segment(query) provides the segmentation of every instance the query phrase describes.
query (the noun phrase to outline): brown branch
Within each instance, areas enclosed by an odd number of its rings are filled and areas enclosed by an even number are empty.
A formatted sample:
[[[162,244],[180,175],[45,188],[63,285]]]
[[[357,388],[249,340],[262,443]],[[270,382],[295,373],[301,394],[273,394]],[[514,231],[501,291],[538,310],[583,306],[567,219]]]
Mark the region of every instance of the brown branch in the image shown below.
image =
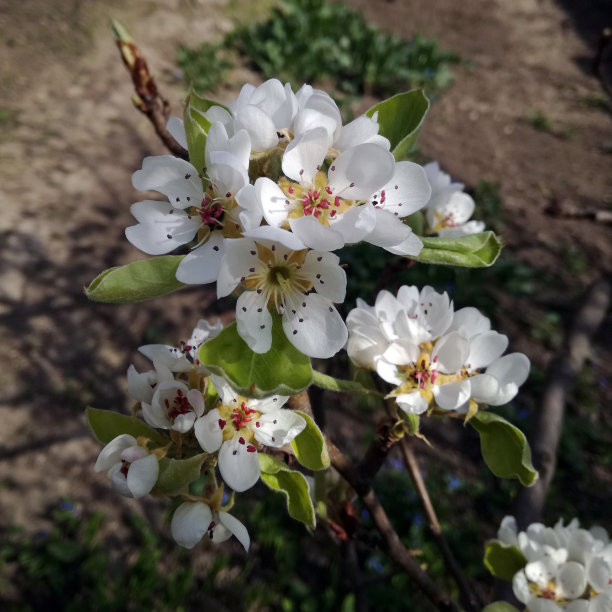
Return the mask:
[[[612,224],[612,211],[604,209],[588,208],[583,208],[567,203],[561,203],[556,200],[552,200],[546,208],[545,213],[558,218],[585,219],[599,223],[608,224]]]
[[[612,97],[612,87],[608,81],[604,68],[607,52],[612,44],[612,29],[608,27],[602,30],[598,50],[593,63],[593,69],[595,74],[598,78],[604,90],[611,99]]]
[[[514,514],[521,529],[532,523],[541,520],[545,499],[555,471],[557,450],[561,433],[567,397],[573,386],[576,377],[580,372],[589,353],[591,340],[606,315],[610,301],[610,285],[602,280],[594,284],[589,291],[582,307],[575,317],[571,330],[562,349],[549,365],[548,378],[538,419],[532,439],[533,462],[540,475],[539,479],[532,487],[521,489],[514,503]]]
[[[326,438],[331,464],[356,491],[369,513],[372,520],[383,538],[385,551],[395,563],[401,567],[426,596],[439,610],[447,612],[458,612],[458,607],[445,592],[441,590],[421,568],[418,563],[403,544],[371,487],[371,483],[366,487],[364,478],[359,473],[358,469],[353,468],[344,455],[330,440]],[[308,414],[313,414],[307,392],[303,392],[291,398],[290,403],[291,407],[302,411]]]
[[[459,589],[462,603],[468,611],[478,612],[482,609],[482,605],[461,569],[443,533],[434,508],[430,498],[414,452],[411,439],[405,437],[400,444],[400,449],[406,466],[421,502],[428,521],[428,526],[441,553],[447,569],[455,581]]]
[[[116,21],[112,22],[112,27],[116,43],[119,49],[124,64],[131,76],[135,91],[132,100],[137,109],[145,115],[152,124],[158,136],[171,153],[185,160],[189,160],[189,155],[187,150],[179,144],[166,128],[167,121],[170,115],[170,107],[168,102],[160,93],[153,77],[150,73],[147,63],[142,53],[124,27]]]

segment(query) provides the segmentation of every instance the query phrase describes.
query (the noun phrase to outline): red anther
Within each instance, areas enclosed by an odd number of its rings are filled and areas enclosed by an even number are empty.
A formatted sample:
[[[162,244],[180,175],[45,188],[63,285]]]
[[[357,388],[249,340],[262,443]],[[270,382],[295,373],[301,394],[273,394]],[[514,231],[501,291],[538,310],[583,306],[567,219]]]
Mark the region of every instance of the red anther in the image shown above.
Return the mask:
[[[225,425],[226,425],[226,421],[222,419],[219,419],[218,422],[220,429],[224,429]]]
[[[382,205],[385,201],[385,190],[382,190],[381,193],[381,197],[380,199]]]
[[[339,196],[336,196],[334,200],[334,206],[339,207],[340,207],[340,200]]]
[[[248,445],[247,448],[247,452],[251,453],[256,452],[256,448],[252,445]]]
[[[289,194],[293,194],[294,193],[294,189],[293,186],[289,186],[288,191]]]
[[[330,187],[329,186],[329,185],[325,187],[325,191],[330,195],[332,195],[332,191]]]
[[[244,438],[244,437],[241,436],[238,441],[241,445],[244,445],[246,442]]]
[[[231,196],[231,192],[227,192],[225,195],[226,198],[230,198]]]
[[[330,218],[332,218],[336,215],[336,211],[334,210],[333,209],[330,213]]]
[[[260,423],[258,420],[255,424],[258,429],[260,427]]]

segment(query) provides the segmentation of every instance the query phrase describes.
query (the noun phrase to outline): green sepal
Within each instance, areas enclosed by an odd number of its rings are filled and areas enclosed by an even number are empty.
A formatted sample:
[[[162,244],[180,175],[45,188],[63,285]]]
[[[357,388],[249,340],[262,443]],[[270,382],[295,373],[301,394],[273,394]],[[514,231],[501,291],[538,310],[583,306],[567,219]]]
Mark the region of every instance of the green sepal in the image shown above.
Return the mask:
[[[156,430],[152,428],[142,421],[130,416],[107,410],[97,409],[89,406],[86,410],[87,422],[95,438],[103,444],[107,444],[116,437],[122,434],[128,434],[136,438],[143,436],[151,440],[159,446],[164,446],[169,443],[169,439]]]
[[[197,481],[200,477],[201,467],[207,456],[206,452],[189,458],[181,460],[166,458],[162,458],[159,462],[159,474],[157,482],[153,490],[155,494],[171,495],[176,495],[187,490],[190,483]]]
[[[490,540],[485,543],[485,553],[483,563],[492,575],[504,580],[511,581],[516,573],[522,569],[527,564],[527,560],[523,554],[517,546],[505,543],[498,540]]]
[[[202,345],[199,352],[200,362],[212,372],[225,378],[237,392],[247,397],[260,398],[273,394],[288,395],[295,395],[309,386],[313,375],[309,358],[297,350],[288,340],[282,327],[281,319],[276,312],[272,312],[272,346],[268,352],[259,354],[252,351],[238,333],[235,322],[224,329],[215,337]]]
[[[487,231],[481,233],[464,236],[458,238],[420,237],[424,245],[418,256],[409,258],[425,263],[471,267],[489,267],[497,260],[503,246],[493,231]]]
[[[506,602],[502,601],[497,601],[499,602],[494,602],[486,606],[481,612],[521,612],[516,607]]]
[[[415,414],[408,413],[401,409],[400,413],[403,420],[405,424],[408,434],[413,435],[418,434],[419,430],[420,422],[420,416]]]
[[[108,269],[99,274],[88,286],[83,288],[85,295],[92,301],[107,303],[131,303],[143,301],[169,294],[186,286],[176,279],[176,270],[184,256],[165,255],[137,261],[118,267]]]
[[[283,494],[286,498],[288,511],[290,516],[313,530],[316,526],[316,519],[314,507],[310,496],[308,483],[304,475],[299,472],[291,470],[287,465],[272,456],[258,453],[261,472],[261,479],[270,489]]]
[[[298,414],[306,421],[306,428],[297,436],[291,441],[291,446],[299,463],[305,467],[313,471],[323,470],[329,467],[330,460],[325,440],[322,433],[319,428],[311,417],[305,413],[300,411],[294,411]]]
[[[497,414],[487,411],[478,411],[469,422],[477,431],[480,436],[481,452],[486,464],[494,475],[504,478],[518,478],[524,486],[531,486],[538,480],[538,473],[532,465],[530,447],[524,434],[516,427]]]
[[[417,138],[429,108],[430,104],[422,89],[417,89],[395,95],[375,105],[365,113],[368,117],[372,117],[378,111],[379,134],[387,138],[391,144],[391,151],[397,161],[405,160],[415,148]]]

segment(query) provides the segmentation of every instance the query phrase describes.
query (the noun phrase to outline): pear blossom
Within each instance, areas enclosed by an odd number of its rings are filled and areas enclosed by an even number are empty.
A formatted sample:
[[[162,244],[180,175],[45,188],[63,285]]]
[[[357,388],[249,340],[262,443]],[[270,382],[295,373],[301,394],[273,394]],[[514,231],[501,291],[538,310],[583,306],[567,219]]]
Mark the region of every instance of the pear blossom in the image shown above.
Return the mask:
[[[269,308],[275,309],[282,318],[282,327],[289,341],[301,352],[311,357],[328,358],[338,352],[346,343],[347,329],[334,304],[344,301],[346,289],[346,274],[339,264],[339,258],[332,253],[307,249],[294,234],[278,228],[264,226],[250,232],[242,239],[228,240],[217,283],[217,297],[227,296],[238,287],[245,290],[238,298],[236,309],[237,331],[255,353],[265,353],[270,349],[272,341],[272,317]]]
[[[567,526],[560,521],[552,528],[539,523],[530,524],[525,531],[518,532],[515,517],[508,516],[503,519],[498,532],[498,539],[503,543],[516,546],[526,558],[526,565],[514,575],[512,582],[514,594],[526,607],[529,612],[604,612],[612,609],[612,594],[610,564],[612,555],[607,532],[599,526],[588,531],[579,527],[578,519],[574,519]]]
[[[349,244],[363,240],[401,254],[418,254],[423,244],[401,220],[424,206],[430,194],[430,189],[421,166],[408,162],[396,163],[388,149],[375,142],[367,141],[342,150],[330,163],[327,173],[321,169],[329,153],[326,129],[316,127],[289,142],[282,159],[283,175],[277,183],[266,177],[258,178],[255,184],[255,192],[261,204],[265,220],[269,225],[290,230],[309,248],[332,251]]]
[[[101,451],[94,466],[95,472],[107,471],[113,488],[122,495],[128,497],[140,498],[149,493],[156,484],[159,472],[159,463],[156,455],[147,451],[144,447],[140,446],[135,438],[128,434],[122,434],[109,442]]]
[[[144,419],[150,426],[165,429],[171,429],[185,434],[192,429],[196,419],[204,414],[204,401],[201,391],[197,389],[190,389],[186,384],[179,381],[160,382],[155,390],[150,403],[142,402],[142,411]]]
[[[350,357],[358,366],[375,370],[382,379],[398,386],[391,394],[402,409],[409,413],[420,414],[434,406],[443,410],[464,413],[477,409],[478,404],[501,405],[511,400],[527,377],[529,370],[529,361],[525,355],[517,353],[502,356],[508,345],[508,337],[490,329],[490,320],[473,308],[465,308],[455,312],[446,293],[440,294],[426,286],[420,293],[416,287],[402,286],[395,299],[388,291],[380,293],[373,308],[359,300],[357,308],[350,312],[347,318],[349,337],[347,348]]]
[[[244,229],[258,226],[262,217],[247,190],[241,199],[239,193],[242,188],[249,185],[248,166],[250,151],[250,140],[246,131],[240,130],[230,138],[221,123],[213,123],[209,130],[206,146],[206,168],[198,170],[187,161],[168,155],[144,158],[142,169],[135,172],[131,180],[137,190],[156,190],[168,197],[167,201],[146,200],[132,204],[131,211],[138,223],[126,229],[126,237],[135,246],[147,254],[156,255],[167,253],[198,238],[198,243],[180,263],[177,272],[177,279],[187,284],[203,284],[215,281],[223,251],[225,237],[239,237]],[[202,182],[203,174],[209,183],[205,191]]]
[[[211,379],[220,397],[219,404],[196,421],[194,428],[196,438],[204,451],[211,453],[219,451],[218,460],[219,471],[225,483],[237,492],[245,491],[253,486],[259,478],[260,470],[257,454],[257,447],[262,445],[279,448],[292,441],[306,426],[305,420],[298,414],[290,410],[282,409],[289,397],[275,395],[262,399],[248,399],[238,395],[222,378],[212,375]]]
[[[463,192],[464,184],[456,182],[451,182],[451,177],[441,170],[437,162],[432,162],[423,166],[431,187],[431,196],[426,206],[426,216],[428,233],[437,233],[440,237],[453,238],[485,231],[485,225],[482,221],[470,220],[475,208],[474,200],[467,194]]]
[[[188,549],[193,548],[206,534],[215,545],[225,541],[234,535],[248,553],[250,538],[246,528],[239,520],[223,510],[214,511],[205,502],[184,502],[175,510],[171,523],[171,535],[178,544]]]

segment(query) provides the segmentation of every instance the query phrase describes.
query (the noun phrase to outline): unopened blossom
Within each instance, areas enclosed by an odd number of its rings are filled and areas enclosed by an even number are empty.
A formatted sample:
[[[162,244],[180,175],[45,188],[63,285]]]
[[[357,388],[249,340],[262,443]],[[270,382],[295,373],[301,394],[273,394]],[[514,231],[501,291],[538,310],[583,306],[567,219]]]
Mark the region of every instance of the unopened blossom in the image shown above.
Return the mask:
[[[451,238],[482,232],[485,228],[485,223],[475,220],[470,220],[475,208],[475,203],[471,196],[463,192],[464,187],[463,183],[451,182],[451,177],[441,170],[437,162],[432,162],[425,165],[424,169],[432,189],[430,198],[426,207],[427,233],[435,233],[442,237]]]
[[[113,488],[122,495],[129,497],[139,498],[149,493],[156,483],[159,472],[159,465],[157,456],[138,444],[137,440],[129,434],[121,434],[108,443],[99,454],[94,468],[95,472],[107,471]]]
[[[287,147],[282,158],[283,175],[277,183],[266,177],[256,180],[255,191],[261,204],[264,217],[269,225],[290,230],[309,248],[331,251],[364,240],[398,253],[417,255],[423,244],[401,220],[424,206],[429,196],[430,189],[422,169],[416,164],[409,162],[396,163],[388,149],[378,143],[367,141],[345,149],[329,162],[328,170],[324,170],[324,162],[330,153],[326,129],[316,127],[295,138]]]
[[[283,407],[289,397],[275,395],[261,399],[248,399],[239,395],[222,379],[215,376],[210,377],[220,397],[219,403],[205,415],[197,420],[194,427],[196,437],[201,447],[208,453],[219,452],[218,459],[219,470],[225,483],[237,492],[245,491],[254,485],[259,478],[260,472],[257,450],[261,445],[279,448],[292,441],[305,428],[306,423],[300,415]]]
[[[248,135],[243,129],[230,138],[221,123],[213,123],[209,130],[206,146],[206,169],[197,169],[187,161],[168,155],[144,158],[142,169],[134,173],[132,180],[135,189],[158,191],[167,197],[167,201],[146,200],[132,204],[131,211],[139,224],[126,228],[126,236],[132,244],[147,254],[156,255],[167,253],[197,238],[198,243],[180,263],[177,270],[177,279],[188,284],[210,283],[216,280],[225,238],[241,236],[244,229],[258,226],[262,217],[252,199],[247,196],[241,199],[238,195],[242,188],[249,185],[248,166],[250,143]],[[202,182],[203,177],[209,182],[205,191]]]
[[[498,539],[505,544],[517,546],[526,558],[526,565],[516,573],[512,581],[514,594],[526,607],[529,612],[609,612],[612,608],[612,594],[610,566],[611,555],[608,533],[600,527],[595,527],[588,531],[580,527],[576,518],[565,526],[561,520],[551,528],[539,523],[532,524],[524,531],[518,531],[514,517],[508,516],[503,519],[498,532]]]
[[[527,377],[529,370],[529,361],[525,355],[517,353],[502,356],[508,345],[507,337],[490,329],[490,320],[473,308],[465,308],[455,312],[446,294],[439,294],[428,286],[421,291],[414,287],[403,286],[398,292],[397,298],[387,292],[380,294],[373,308],[360,301],[346,319],[349,330],[348,354],[357,365],[375,370],[384,380],[398,386],[391,394],[402,409],[409,413],[420,414],[432,407],[463,413],[476,409],[478,404],[501,405],[511,400]]]
[[[215,544],[227,541],[233,534],[248,553],[250,538],[246,528],[239,520],[223,510],[213,511],[205,502],[184,502],[176,509],[171,522],[171,531],[173,539],[181,546],[190,549],[201,541],[203,537],[207,537]]]
[[[301,352],[311,357],[330,358],[343,347],[347,338],[346,327],[334,304],[344,301],[346,289],[346,274],[339,264],[339,258],[332,253],[307,249],[292,233],[266,225],[249,233],[247,238],[228,241],[217,284],[217,297],[224,297],[239,287],[244,290],[238,298],[236,309],[237,331],[255,353],[265,353],[270,349],[272,341],[272,316],[269,309],[274,309],[282,318],[282,327],[289,341]]]

